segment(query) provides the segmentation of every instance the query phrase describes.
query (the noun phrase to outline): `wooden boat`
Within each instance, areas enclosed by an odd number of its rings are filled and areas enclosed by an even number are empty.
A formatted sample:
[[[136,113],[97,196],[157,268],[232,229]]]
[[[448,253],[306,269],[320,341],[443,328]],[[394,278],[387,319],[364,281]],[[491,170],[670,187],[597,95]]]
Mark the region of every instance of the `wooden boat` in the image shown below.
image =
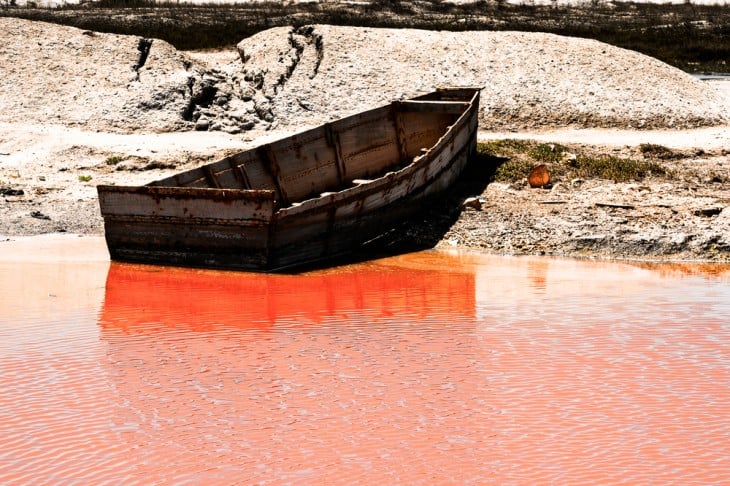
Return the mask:
[[[100,208],[104,219],[107,244],[112,260],[174,265],[214,267],[273,272],[307,264],[319,264],[349,253],[390,230],[417,211],[430,198],[444,191],[457,179],[476,146],[479,88],[447,88],[413,99],[401,101],[354,115],[143,186],[98,186]]]

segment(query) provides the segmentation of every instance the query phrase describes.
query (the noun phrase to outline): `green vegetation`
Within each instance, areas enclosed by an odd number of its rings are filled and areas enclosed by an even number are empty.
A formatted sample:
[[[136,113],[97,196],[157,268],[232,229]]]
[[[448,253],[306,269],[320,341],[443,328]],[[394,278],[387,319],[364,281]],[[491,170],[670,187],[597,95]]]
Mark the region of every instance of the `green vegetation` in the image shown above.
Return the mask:
[[[487,153],[499,156],[502,154],[507,155],[528,151],[533,144],[532,142],[518,139],[503,139],[501,140],[494,140],[478,144],[477,148],[480,153]]]
[[[685,156],[685,155],[679,152],[676,152],[664,146],[655,144],[640,144],[640,150],[643,155],[647,157],[651,157],[661,159],[672,159],[681,158]]]
[[[88,175],[80,175],[79,174],[78,179],[80,182],[88,182],[92,180],[92,176]]]
[[[622,158],[609,155],[595,155],[587,153],[570,153],[567,148],[557,144],[548,144],[529,141],[507,139],[478,144],[477,151],[482,160],[496,166],[493,179],[502,182],[515,182],[528,177],[530,173],[537,165],[544,164],[548,167],[553,182],[578,178],[597,178],[623,182],[633,180],[641,180],[650,176],[672,177],[672,172],[660,164],[649,160],[639,160],[631,158]]]
[[[513,182],[526,178],[535,166],[537,161],[525,155],[530,151],[533,144],[530,142],[514,139],[502,139],[477,144],[477,153],[480,158],[480,162],[484,164],[490,164],[497,167],[493,174],[493,180],[504,182]]]
[[[538,162],[545,163],[554,163],[559,162],[567,151],[565,147],[557,144],[551,144],[541,143],[536,146],[531,148],[528,153],[531,158]]]
[[[107,157],[104,162],[107,165],[116,165],[124,160],[125,160],[125,158],[119,155],[113,155],[108,157]]]
[[[156,3],[152,0],[102,0],[98,2],[52,8],[5,7],[0,9],[0,16],[10,16],[59,23],[96,31],[138,35],[149,38],[161,38],[181,49],[198,49],[231,46],[243,39],[268,28],[286,25],[298,26],[320,23],[351,26],[405,28],[460,31],[477,30],[546,32],[577,37],[592,38],[617,46],[639,51],[690,72],[730,72],[730,9],[723,5],[667,4],[591,1],[579,6],[521,4],[513,5],[499,0],[457,4],[440,0],[376,0],[368,3],[312,2],[307,3],[255,2],[232,5],[209,4],[195,5],[166,2]]]
[[[632,180],[641,180],[649,176],[667,176],[671,175],[667,169],[660,165],[654,162],[608,156],[591,157],[589,156],[579,156],[576,160],[574,170],[575,176],[585,178],[596,178],[613,180],[617,182],[624,182]]]
[[[522,159],[510,159],[498,167],[497,171],[495,173],[495,181],[512,182],[521,180],[528,177],[530,173],[534,168],[536,164],[528,160]]]

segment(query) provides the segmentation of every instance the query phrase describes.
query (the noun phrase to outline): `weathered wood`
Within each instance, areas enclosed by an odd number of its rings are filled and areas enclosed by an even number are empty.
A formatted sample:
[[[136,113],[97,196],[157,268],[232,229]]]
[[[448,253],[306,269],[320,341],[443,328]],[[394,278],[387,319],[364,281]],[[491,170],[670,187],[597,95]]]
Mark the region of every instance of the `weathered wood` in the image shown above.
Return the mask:
[[[333,127],[338,131],[342,156],[347,165],[347,175],[349,179],[366,178],[380,174],[385,170],[398,164],[401,160],[397,143],[396,130],[390,117],[390,108],[385,109],[381,108],[368,112],[352,116],[347,119],[333,123]]]
[[[113,259],[182,265],[209,266],[266,271],[322,261],[353,251],[368,241],[379,237],[422,207],[423,203],[452,185],[475,150],[479,91],[473,87],[444,90],[355,115],[140,187],[99,186],[99,200],[105,224],[107,242]]]
[[[272,220],[273,212],[274,195],[272,191],[241,191],[217,189],[183,188],[176,188],[145,186],[139,187],[108,186],[99,186],[98,191],[100,203],[105,217],[124,216],[132,216],[162,218],[172,218],[185,220],[202,219],[220,220],[233,222],[248,221],[266,222]]]
[[[229,171],[225,171],[220,175],[224,175],[230,173],[236,181],[235,187],[237,188],[246,190],[254,188],[250,184],[248,177],[242,164],[238,166],[232,158],[227,157],[226,160],[229,166],[230,170]],[[230,187],[230,185],[225,186],[226,180],[222,180],[222,184],[224,184],[224,187]]]
[[[214,171],[210,166],[203,166],[202,169],[206,179],[209,187],[214,188],[220,189],[221,185],[218,180]]]
[[[338,132],[333,127],[330,123],[324,126],[326,140],[328,144],[332,149],[335,155],[335,156],[339,185],[345,182],[347,175],[347,169],[343,160]]]
[[[250,150],[230,156],[229,158],[233,164],[239,167],[247,185],[246,189],[263,189],[275,191],[277,201],[280,200],[281,196],[270,169],[260,157],[257,150]]]
[[[320,127],[270,144],[270,150],[269,159],[275,168],[275,175],[285,200],[291,202],[310,197],[329,187],[336,187],[340,185],[338,166],[335,151],[327,141],[324,128]]]
[[[469,102],[455,101],[433,101],[423,100],[419,101],[415,100],[405,100],[400,103],[402,111],[434,113],[443,113],[455,115],[459,115],[463,113]]]
[[[257,149],[258,159],[260,159],[261,163],[260,167],[267,173],[271,182],[275,187],[278,198],[281,204],[285,206],[291,203],[289,196],[282,186],[280,175],[280,168],[270,145],[265,145]]]
[[[438,141],[443,136],[448,132],[448,127],[454,123],[456,119],[453,115],[438,113],[407,112],[402,114],[402,122],[405,128],[405,135],[406,145],[408,149],[407,153],[407,157],[411,158],[421,154],[421,148],[432,148]]]
[[[400,161],[405,161],[409,158],[408,145],[408,141],[406,136],[403,117],[403,113],[401,109],[401,104],[394,104],[393,112],[394,125],[397,147]]]

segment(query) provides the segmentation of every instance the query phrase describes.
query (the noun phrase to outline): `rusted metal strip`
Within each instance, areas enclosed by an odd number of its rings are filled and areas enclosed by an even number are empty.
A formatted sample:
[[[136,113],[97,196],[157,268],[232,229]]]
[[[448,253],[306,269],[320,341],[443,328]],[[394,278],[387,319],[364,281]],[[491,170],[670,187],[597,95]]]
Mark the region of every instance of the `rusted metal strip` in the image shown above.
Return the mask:
[[[272,176],[272,179],[281,200],[281,205],[288,206],[291,202],[288,195],[281,184],[281,170],[276,160],[276,158],[270,145],[266,144],[258,148],[257,151],[258,155],[263,162],[263,166],[269,170]]]
[[[407,162],[408,154],[406,142],[406,137],[401,116],[401,102],[394,102],[392,105],[392,114],[396,136],[397,145],[401,162]]]
[[[346,169],[341,152],[341,147],[339,133],[333,128],[332,124],[328,123],[324,125],[326,142],[331,147],[332,147],[335,154],[338,175],[339,183],[342,184],[346,181]]]
[[[274,198],[274,191],[265,189],[259,190],[251,190],[243,192],[229,189],[218,189],[195,187],[136,186],[122,186],[100,185],[96,187],[99,194],[117,194],[122,193],[148,195],[155,197],[189,198],[194,197],[206,200],[217,201],[246,200],[260,200],[264,201]]]
[[[256,219],[254,218],[233,220],[229,218],[207,218],[197,217],[193,218],[185,217],[164,216],[116,215],[105,215],[105,221],[122,223],[126,222],[158,224],[184,224],[193,227],[197,225],[234,226],[241,228],[256,228],[261,227],[270,223],[270,219]]]

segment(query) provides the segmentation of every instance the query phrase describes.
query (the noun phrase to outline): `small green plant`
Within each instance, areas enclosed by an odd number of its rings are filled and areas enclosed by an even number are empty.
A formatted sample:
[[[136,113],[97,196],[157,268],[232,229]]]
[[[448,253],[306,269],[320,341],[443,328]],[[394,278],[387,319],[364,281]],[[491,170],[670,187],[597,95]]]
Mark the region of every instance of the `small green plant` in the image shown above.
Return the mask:
[[[521,159],[510,159],[498,167],[494,176],[494,180],[502,182],[515,182],[527,178],[535,166],[535,164],[530,161]]]
[[[638,160],[607,155],[593,155],[584,153],[568,154],[568,148],[558,144],[508,139],[498,140],[478,144],[477,150],[478,154],[494,164],[494,175],[493,180],[503,182],[515,182],[528,177],[532,170],[540,164],[546,164],[552,180],[556,181],[575,178],[597,178],[623,182],[631,180],[640,180],[649,176],[659,176],[674,177],[673,173],[661,164],[650,160]]]
[[[646,143],[645,144],[641,144],[639,148],[642,155],[649,157],[653,157],[661,159],[666,159],[679,158],[683,157],[683,154],[675,152],[672,150],[662,145]]]
[[[107,157],[104,162],[107,165],[115,165],[123,161],[124,159],[125,158],[119,155],[112,155],[108,157]]]
[[[92,176],[88,175],[81,175],[77,177],[80,182],[88,182],[92,180]]]
[[[540,163],[556,163],[561,161],[566,151],[566,148],[558,144],[546,143],[542,143],[530,149],[528,155]]]
[[[641,161],[613,156],[602,156],[594,157],[581,155],[577,157],[573,170],[578,177],[589,178],[597,178],[613,180],[616,182],[624,182],[632,180],[640,180],[648,176],[671,176],[671,172],[661,165],[654,162]]]
[[[477,144],[477,154],[494,167],[492,179],[501,182],[512,182],[520,180],[528,176],[534,165],[531,160],[526,158],[525,154],[534,144],[534,142],[514,139],[505,139],[501,140],[494,140],[487,142]]]
[[[530,145],[530,142],[524,140],[512,139],[503,139],[501,140],[493,140],[486,142],[478,143],[477,149],[478,153],[489,156],[509,156],[518,153],[522,153],[529,149]]]

